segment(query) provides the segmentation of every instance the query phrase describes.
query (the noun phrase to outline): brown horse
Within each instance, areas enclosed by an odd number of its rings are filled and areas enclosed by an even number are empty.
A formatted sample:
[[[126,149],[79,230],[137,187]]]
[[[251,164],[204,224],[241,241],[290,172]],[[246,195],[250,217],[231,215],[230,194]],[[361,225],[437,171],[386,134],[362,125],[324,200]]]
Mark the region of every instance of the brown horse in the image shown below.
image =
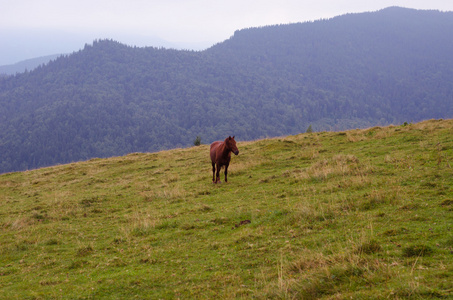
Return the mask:
[[[225,166],[225,182],[227,182],[227,174],[228,168],[231,158],[231,153],[232,151],[235,155],[239,155],[239,151],[236,145],[235,137],[230,136],[223,141],[217,141],[212,143],[210,147],[210,155],[212,163],[213,177],[213,183],[221,183],[219,174],[222,166]],[[217,172],[215,171],[217,166]]]

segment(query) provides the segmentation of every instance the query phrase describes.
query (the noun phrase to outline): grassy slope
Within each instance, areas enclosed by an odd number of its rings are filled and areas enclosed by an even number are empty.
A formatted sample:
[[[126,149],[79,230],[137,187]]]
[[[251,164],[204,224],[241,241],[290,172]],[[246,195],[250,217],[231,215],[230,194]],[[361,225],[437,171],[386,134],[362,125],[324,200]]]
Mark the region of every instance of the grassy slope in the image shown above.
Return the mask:
[[[447,297],[453,294],[453,168],[453,120],[424,122],[412,125],[349,131],[305,134],[283,138],[239,143],[240,155],[232,158],[228,184],[212,185],[207,145],[158,153],[136,154],[108,159],[101,159],[0,176],[0,298],[124,298],[136,295],[140,298],[213,298],[220,295],[224,298],[318,298],[368,297],[373,298]],[[249,225],[239,223],[250,219]]]

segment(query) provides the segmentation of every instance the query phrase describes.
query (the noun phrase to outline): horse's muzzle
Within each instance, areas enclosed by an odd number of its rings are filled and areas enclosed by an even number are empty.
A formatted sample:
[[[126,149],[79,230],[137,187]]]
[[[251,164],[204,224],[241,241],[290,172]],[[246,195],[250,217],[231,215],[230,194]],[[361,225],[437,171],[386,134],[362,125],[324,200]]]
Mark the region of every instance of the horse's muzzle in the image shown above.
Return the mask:
[[[239,150],[238,150],[233,153],[236,155],[240,154],[239,153]]]

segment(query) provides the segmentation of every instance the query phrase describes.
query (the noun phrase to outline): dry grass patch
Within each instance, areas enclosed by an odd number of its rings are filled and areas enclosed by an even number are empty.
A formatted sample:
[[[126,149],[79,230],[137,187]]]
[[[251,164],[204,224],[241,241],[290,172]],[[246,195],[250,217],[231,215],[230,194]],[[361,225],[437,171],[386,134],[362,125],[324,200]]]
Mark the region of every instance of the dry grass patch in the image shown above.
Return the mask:
[[[5,222],[3,226],[8,227],[9,227],[13,230],[21,230],[30,226],[37,222],[33,219],[32,218],[20,215],[14,219],[10,219],[10,220]]]
[[[149,214],[142,214],[136,211],[134,211],[134,213],[128,218],[129,220],[127,227],[128,228],[124,231],[127,233],[134,236],[146,236],[150,234],[152,230],[154,230],[159,221],[154,217],[153,217]]]
[[[306,251],[302,252],[300,258],[286,264],[280,277],[279,295],[285,298],[310,299],[314,299],[326,297],[329,298],[336,294],[333,298],[344,297],[341,286],[356,287],[356,293],[367,286],[374,281],[379,281],[385,276],[392,276],[393,271],[389,270],[386,264],[376,259],[368,258],[361,255],[352,249],[341,249],[341,253],[328,255],[311,251]]]
[[[152,202],[158,200],[172,200],[183,199],[192,194],[189,192],[180,185],[171,185],[173,186],[163,185],[165,186],[156,187],[152,190],[145,191],[139,192],[146,202]]]
[[[294,175],[296,179],[310,179],[314,181],[322,181],[332,177],[350,175],[363,176],[372,171],[372,166],[360,163],[358,158],[354,155],[337,154],[332,157],[324,159],[319,160],[315,162],[309,167],[302,171],[297,171]]]

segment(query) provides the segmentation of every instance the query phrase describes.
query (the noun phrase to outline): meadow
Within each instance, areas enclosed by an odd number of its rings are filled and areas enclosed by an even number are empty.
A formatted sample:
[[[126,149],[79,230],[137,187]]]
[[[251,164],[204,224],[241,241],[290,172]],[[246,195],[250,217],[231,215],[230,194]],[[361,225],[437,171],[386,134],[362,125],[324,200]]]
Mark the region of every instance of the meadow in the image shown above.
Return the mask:
[[[134,153],[126,156],[92,160],[28,171],[0,175],[0,299],[230,299],[234,298],[279,299],[405,299],[450,298],[453,294],[453,120],[430,120],[420,123],[337,132],[318,132],[238,143],[240,154],[232,157],[227,183],[213,185],[208,145],[153,153]]]

